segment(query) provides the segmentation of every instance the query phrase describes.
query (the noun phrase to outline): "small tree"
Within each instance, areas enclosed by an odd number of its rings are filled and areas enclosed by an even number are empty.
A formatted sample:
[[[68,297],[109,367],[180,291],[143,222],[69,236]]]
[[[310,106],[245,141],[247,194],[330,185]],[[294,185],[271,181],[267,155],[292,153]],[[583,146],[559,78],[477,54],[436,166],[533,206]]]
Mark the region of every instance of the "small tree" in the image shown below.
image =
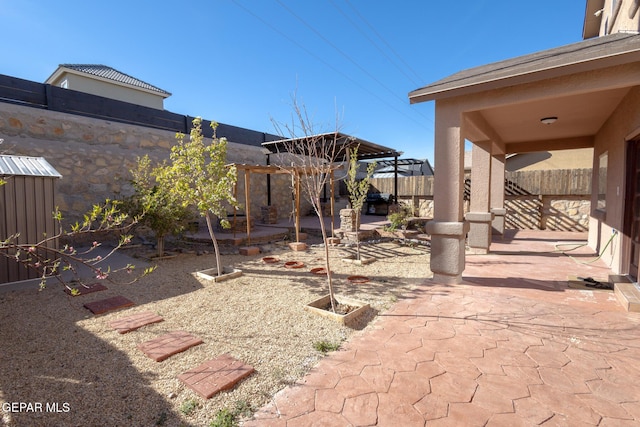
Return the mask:
[[[361,260],[359,234],[361,210],[367,197],[371,177],[375,171],[376,163],[375,161],[368,164],[365,177],[358,181],[357,174],[359,167],[357,157],[359,147],[355,147],[349,150],[349,165],[346,182],[347,190],[349,194],[350,205],[356,216],[356,259]]]
[[[327,242],[327,233],[323,217],[322,195],[325,186],[329,180],[331,170],[338,156],[340,148],[338,144],[338,127],[336,122],[335,131],[327,134],[318,133],[310,119],[305,107],[300,105],[294,95],[292,99],[293,116],[291,124],[282,124],[272,120],[278,133],[283,136],[287,132],[290,138],[285,143],[284,150],[291,161],[291,166],[280,166],[294,174],[299,181],[301,188],[319,219],[324,246],[325,258],[325,267],[332,311],[335,312],[336,302],[334,296],[334,292],[330,266],[329,249]]]
[[[81,285],[87,287],[78,268],[84,267],[88,269],[96,279],[118,282],[112,279],[114,273],[121,271],[132,273],[135,267],[131,264],[115,269],[102,267],[110,256],[123,246],[130,242],[131,236],[125,234],[140,218],[130,218],[126,213],[120,212],[120,202],[108,199],[102,204],[93,206],[92,210],[85,214],[82,222],[77,222],[67,229],[63,227],[63,220],[61,212],[57,208],[53,214],[59,231],[55,235],[45,236],[38,242],[24,243],[19,242],[20,233],[12,235],[0,242],[0,255],[10,259],[33,271],[37,272],[40,277],[40,289],[44,290],[48,278],[54,278],[73,293],[79,292],[70,286],[71,281],[76,281]],[[70,244],[66,244],[60,249],[53,243],[62,238],[72,241],[77,238],[105,232],[111,232],[120,234],[119,240],[116,246],[103,256],[93,254],[95,249],[102,245],[95,240],[88,249],[77,250]],[[155,267],[151,267],[144,270],[141,276],[151,273]],[[73,279],[68,279],[64,277],[67,272],[72,275]],[[137,277],[126,283],[131,283],[140,278]]]
[[[237,201],[233,194],[233,189],[237,179],[236,168],[232,166],[226,166],[227,140],[216,136],[217,123],[212,122],[213,136],[211,144],[205,144],[202,132],[202,120],[199,116],[193,119],[193,124],[188,140],[184,134],[180,133],[176,135],[178,142],[171,150],[169,163],[157,168],[156,177],[158,184],[164,188],[170,189],[171,194],[177,198],[184,207],[194,206],[199,214],[205,218],[214,249],[218,276],[223,274],[217,240],[215,236],[211,215],[218,217],[221,225],[225,228],[230,227],[225,206],[225,202],[234,207],[238,207]]]
[[[144,214],[140,223],[146,225],[154,231],[157,241],[156,250],[159,257],[164,255],[164,247],[165,237],[170,234],[175,235],[184,231],[190,221],[194,216],[188,206],[184,206],[181,201],[171,189],[166,186],[167,182],[158,183],[155,176],[162,170],[163,164],[156,168],[152,168],[151,159],[146,155],[137,159],[137,167],[131,170],[132,178],[131,182],[135,193],[124,201],[125,208],[130,215],[134,216]]]

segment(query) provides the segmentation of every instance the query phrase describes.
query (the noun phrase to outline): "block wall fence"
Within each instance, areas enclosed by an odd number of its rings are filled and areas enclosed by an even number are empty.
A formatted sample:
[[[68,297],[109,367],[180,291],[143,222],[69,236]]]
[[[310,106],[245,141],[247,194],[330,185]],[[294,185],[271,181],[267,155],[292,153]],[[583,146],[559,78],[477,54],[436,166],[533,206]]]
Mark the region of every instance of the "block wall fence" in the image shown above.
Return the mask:
[[[29,107],[0,101],[0,138],[5,140],[0,146],[1,154],[44,157],[63,177],[56,182],[56,203],[61,210],[66,221],[71,223],[77,220],[94,205],[108,198],[115,199],[131,195],[133,190],[130,184],[130,170],[134,168],[138,157],[148,155],[155,163],[168,159],[171,147],[177,142],[175,132]],[[271,203],[276,206],[279,218],[288,218],[294,205],[289,175],[271,175]],[[266,165],[266,150],[261,147],[236,143],[229,140],[227,159],[229,163]],[[260,174],[251,174],[251,216],[255,219],[260,218],[261,206],[267,204],[267,176]],[[238,172],[237,198],[244,206],[244,175]],[[305,212],[311,208],[303,202],[301,211]],[[244,214],[244,208],[239,213]]]

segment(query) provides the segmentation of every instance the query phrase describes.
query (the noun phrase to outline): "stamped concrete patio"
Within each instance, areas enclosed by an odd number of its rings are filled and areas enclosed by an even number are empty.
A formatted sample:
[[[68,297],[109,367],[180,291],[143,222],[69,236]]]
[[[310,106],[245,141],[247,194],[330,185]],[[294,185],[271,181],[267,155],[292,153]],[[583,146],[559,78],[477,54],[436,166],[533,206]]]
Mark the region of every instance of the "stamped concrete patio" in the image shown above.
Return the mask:
[[[490,255],[468,256],[463,285],[444,285],[427,280],[411,294],[402,299],[341,348],[320,361],[302,380],[278,393],[270,404],[260,409],[245,426],[441,426],[640,426],[640,314],[626,312],[611,291],[569,288],[567,280],[571,275],[607,280],[609,268],[586,247],[573,250],[570,257],[557,251],[557,243],[580,243],[586,239],[586,234],[519,231],[494,242]]]

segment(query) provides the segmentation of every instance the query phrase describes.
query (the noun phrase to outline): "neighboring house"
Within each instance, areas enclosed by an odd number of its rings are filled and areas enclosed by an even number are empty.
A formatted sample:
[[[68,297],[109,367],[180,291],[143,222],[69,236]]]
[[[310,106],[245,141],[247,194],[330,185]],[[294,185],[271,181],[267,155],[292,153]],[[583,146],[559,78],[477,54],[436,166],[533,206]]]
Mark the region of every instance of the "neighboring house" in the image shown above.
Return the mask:
[[[513,153],[506,156],[505,163],[505,170],[509,172],[519,171],[542,170],[575,169],[590,169],[593,165],[593,148],[584,148],[582,149],[572,149],[556,151],[546,151],[522,153]],[[472,151],[469,150],[464,152],[464,163],[465,173],[471,173],[472,163]]]
[[[87,64],[61,64],[58,68],[44,83],[51,85],[135,104],[162,110],[164,109],[163,100],[171,95],[171,93],[105,65]]]
[[[504,176],[507,156],[523,153],[554,152],[560,150],[591,149],[593,174],[588,243],[610,266],[614,274],[623,274],[637,280],[640,261],[640,175],[640,16],[638,0],[586,0],[583,41],[462,71],[409,93],[410,103],[435,101],[435,152],[434,219],[426,226],[432,240],[431,268],[434,273],[434,280],[445,283],[461,282],[465,263],[465,243],[476,253],[490,252],[492,230],[504,231]],[[471,174],[474,190],[471,194],[470,210],[465,216],[463,209],[464,169],[463,164],[464,148],[467,141],[472,144],[473,168]]]

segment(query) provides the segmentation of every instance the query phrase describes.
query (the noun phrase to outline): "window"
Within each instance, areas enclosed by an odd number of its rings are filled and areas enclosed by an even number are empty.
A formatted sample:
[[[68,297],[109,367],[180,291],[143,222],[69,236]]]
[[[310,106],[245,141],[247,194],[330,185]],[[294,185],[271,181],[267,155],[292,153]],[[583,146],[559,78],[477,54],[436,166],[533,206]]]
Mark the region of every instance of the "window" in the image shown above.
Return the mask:
[[[68,89],[68,80],[67,79],[63,80],[60,84],[60,87],[63,88]]]
[[[605,152],[599,156],[598,180],[598,184],[597,188],[598,194],[596,209],[597,210],[604,212],[606,211],[606,195],[607,179],[608,157],[608,152]]]

